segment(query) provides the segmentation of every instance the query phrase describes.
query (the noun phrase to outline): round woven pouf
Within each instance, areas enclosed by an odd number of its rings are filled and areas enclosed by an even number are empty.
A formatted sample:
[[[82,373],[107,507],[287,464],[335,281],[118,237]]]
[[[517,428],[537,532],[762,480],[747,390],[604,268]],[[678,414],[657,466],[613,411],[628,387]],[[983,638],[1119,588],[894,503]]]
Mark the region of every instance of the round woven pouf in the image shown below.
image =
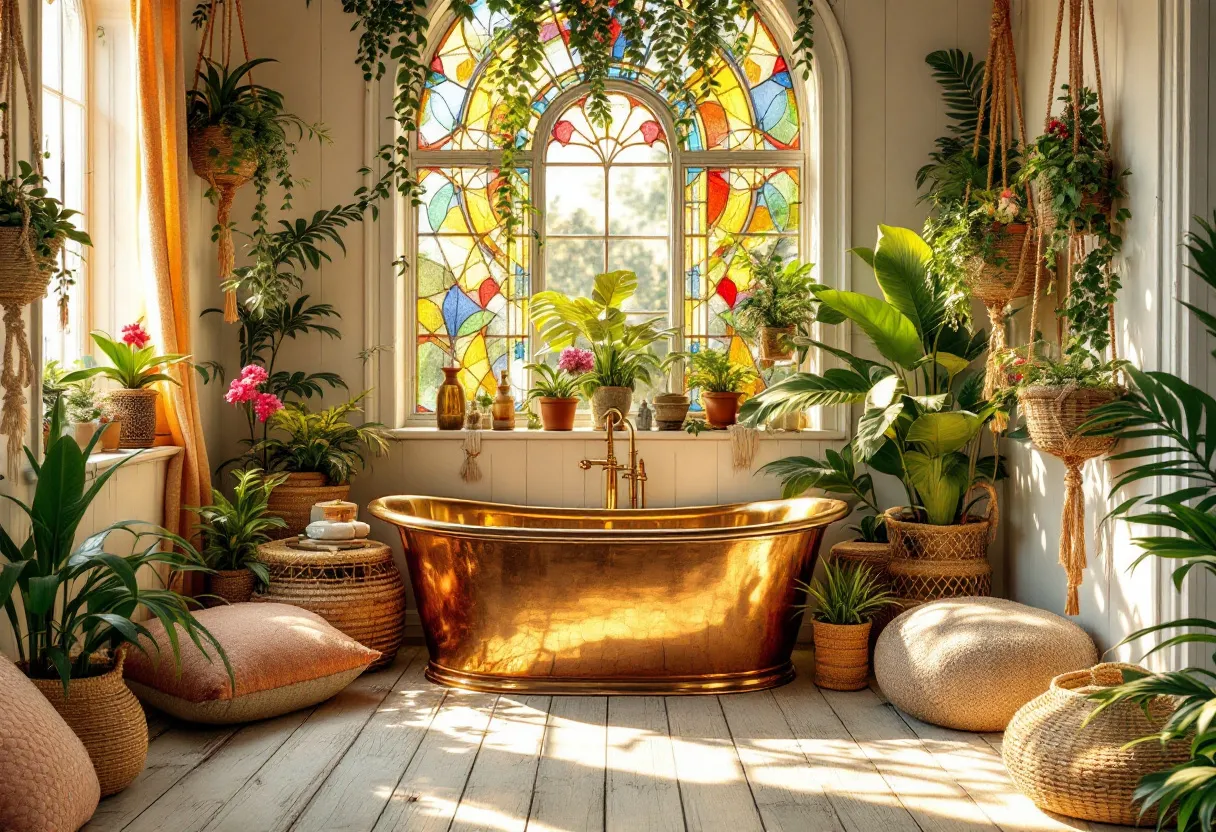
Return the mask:
[[[406,596],[404,583],[387,545],[371,541],[364,547],[333,552],[308,551],[291,548],[286,540],[264,543],[259,550],[260,558],[268,568],[270,579],[268,587],[253,596],[254,601],[290,604],[319,614],[334,627],[368,647],[384,654],[370,668],[377,669],[391,663],[403,640]]]

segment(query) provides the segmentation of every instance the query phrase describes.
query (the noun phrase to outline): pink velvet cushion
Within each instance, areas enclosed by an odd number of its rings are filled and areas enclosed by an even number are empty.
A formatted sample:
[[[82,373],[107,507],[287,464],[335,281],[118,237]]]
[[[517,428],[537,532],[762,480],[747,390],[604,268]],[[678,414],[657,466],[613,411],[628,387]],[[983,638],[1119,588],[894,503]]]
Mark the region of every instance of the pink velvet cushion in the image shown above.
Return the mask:
[[[0,656],[0,830],[7,832],[73,832],[89,820],[98,805],[101,788],[85,747],[47,700],[14,664]]]

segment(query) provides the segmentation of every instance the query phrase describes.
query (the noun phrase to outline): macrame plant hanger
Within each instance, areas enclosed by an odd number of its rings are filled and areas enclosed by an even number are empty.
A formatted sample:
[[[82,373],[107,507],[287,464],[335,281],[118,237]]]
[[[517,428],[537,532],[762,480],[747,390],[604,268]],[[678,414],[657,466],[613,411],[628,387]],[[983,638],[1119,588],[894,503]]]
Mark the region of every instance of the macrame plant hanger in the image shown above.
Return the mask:
[[[1065,611],[1067,615],[1079,615],[1079,590],[1087,563],[1085,540],[1085,518],[1082,467],[1088,460],[1105,454],[1113,444],[1113,439],[1106,437],[1087,437],[1057,422],[1047,426],[1048,441],[1034,440],[1040,449],[1060,459],[1066,467],[1065,483],[1066,489],[1061,522],[1059,561],[1067,573],[1067,597]],[[1085,51],[1085,20],[1087,11],[1103,147],[1111,159],[1111,148],[1104,106],[1103,89],[1094,16],[1093,0],[1059,0],[1045,127],[1050,123],[1056,87],[1058,60],[1067,5],[1069,25],[1068,59],[1069,99],[1066,104],[1072,111],[1074,128],[1072,134],[1074,154],[1079,150]],[[1085,231],[1072,219],[1069,225],[1069,243],[1065,259],[1063,297],[1068,298],[1076,265],[1084,258],[1086,250]],[[1033,344],[1038,332],[1039,304],[1045,269],[1040,256],[1036,266],[1029,336]],[[1111,303],[1107,311],[1111,359],[1118,360],[1114,307]],[[1057,311],[1057,337],[1061,346],[1067,334],[1066,321]],[[1061,402],[1076,391],[1075,385],[1063,388],[1059,398]],[[1039,230],[1039,251],[1043,250],[1044,229]],[[1051,209],[1045,203],[1039,207],[1043,216]]]
[[[233,158],[234,147],[223,126],[210,126],[191,136],[189,149],[192,166],[196,173],[208,183],[215,196],[218,257],[221,283],[232,279],[235,262],[235,252],[230,223],[230,214],[237,190],[251,181],[257,166],[256,160],[237,160]],[[239,38],[245,62],[250,60],[245,30],[241,0],[210,0],[195,67],[193,89],[198,90],[205,58],[230,67],[234,41]],[[239,321],[235,289],[227,288],[224,299],[224,319],[228,324]],[[253,83],[252,72],[248,72],[249,84]],[[216,42],[217,29],[219,33],[218,49]]]
[[[1012,139],[1010,121],[1015,120],[1021,147],[1027,147],[1027,137],[1010,14],[1010,0],[993,0],[989,44],[983,79],[979,112],[972,150],[973,158],[978,158],[985,129],[985,114],[990,105],[992,115],[988,128],[987,190],[992,190],[996,180],[998,151],[1000,156],[999,171],[1002,190],[1009,189],[1009,161]],[[983,397],[990,400],[1005,383],[1000,364],[1006,345],[1006,315],[1010,302],[1031,292],[1030,265],[1033,258],[1034,210],[1027,185],[1021,195],[1028,219],[1020,241],[1012,234],[1004,247],[998,246],[997,255],[1005,261],[987,265],[978,258],[968,268],[970,293],[985,305],[989,314],[990,334]],[[1003,432],[1007,426],[1007,418],[993,420],[994,432]],[[963,210],[969,210],[972,193],[971,181],[967,184]],[[1014,272],[1008,268],[1013,258],[1007,255],[1016,250],[1017,266]]]
[[[22,202],[22,225],[16,229],[0,229],[4,233],[0,240],[0,305],[3,309],[5,340],[0,384],[4,391],[0,431],[6,437],[7,473],[10,480],[18,476],[24,438],[29,419],[25,390],[33,381],[35,374],[23,312],[28,305],[46,296],[54,263],[37,256],[31,234],[29,208]],[[30,78],[28,58],[23,39],[18,0],[0,0],[0,92],[3,102],[0,124],[5,179],[15,176],[15,108],[18,100],[17,77],[20,73],[25,97],[32,167],[40,177],[43,173],[40,135]],[[58,241],[49,243],[57,257]]]

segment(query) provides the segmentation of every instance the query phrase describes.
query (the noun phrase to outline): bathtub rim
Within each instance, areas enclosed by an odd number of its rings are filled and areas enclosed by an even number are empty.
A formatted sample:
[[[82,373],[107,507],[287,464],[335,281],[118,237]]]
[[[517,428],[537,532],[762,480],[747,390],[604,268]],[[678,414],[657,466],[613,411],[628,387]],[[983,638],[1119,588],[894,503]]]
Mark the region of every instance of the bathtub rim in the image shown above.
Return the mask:
[[[827,497],[802,497],[723,504],[639,509],[589,509],[545,506],[531,506],[425,495],[408,494],[380,497],[370,502],[366,508],[375,517],[405,530],[414,530],[467,539],[542,542],[583,541],[632,543],[659,543],[686,540],[720,540],[749,539],[801,533],[824,528],[848,516],[852,509],[845,501]],[[544,509],[572,514],[580,512],[626,516],[647,513],[690,512],[713,509],[721,513],[811,501],[827,504],[821,512],[794,520],[765,522],[746,526],[697,528],[619,529],[541,528],[514,526],[473,526],[421,517],[396,510],[386,505],[389,500],[430,500],[474,506],[490,506],[508,513],[526,514]]]
[[[429,660],[423,676],[429,681],[449,688],[510,695],[630,696],[681,695],[708,695],[742,693],[767,690],[784,685],[796,679],[797,671],[792,659],[764,669],[726,673],[674,676],[577,677],[516,675],[457,671],[434,660]]]

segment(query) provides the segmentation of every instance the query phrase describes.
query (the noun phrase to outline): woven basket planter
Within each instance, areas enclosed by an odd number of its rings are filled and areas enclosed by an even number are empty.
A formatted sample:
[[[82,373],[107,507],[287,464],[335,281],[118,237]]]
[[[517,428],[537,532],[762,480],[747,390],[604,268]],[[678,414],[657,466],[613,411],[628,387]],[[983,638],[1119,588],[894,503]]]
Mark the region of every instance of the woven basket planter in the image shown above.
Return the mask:
[[[760,357],[761,360],[773,362],[783,362],[792,360],[794,349],[790,341],[795,332],[795,327],[771,327],[765,326],[759,328],[758,336]]]
[[[871,623],[852,625],[839,625],[813,621],[815,672],[815,683],[818,687],[833,690],[850,691],[863,689],[868,685]]]
[[[860,540],[838,542],[831,549],[830,556],[834,561],[861,565],[867,567],[884,589],[891,590],[891,576],[889,568],[891,556],[889,543],[873,543]],[[870,641],[871,649],[884,628],[901,610],[897,605],[889,605],[874,616],[871,621]]]
[[[71,680],[66,698],[60,679],[31,679],[33,683],[48,700],[81,741],[89,755],[100,783],[102,797],[120,792],[133,782],[145,767],[148,748],[147,722],[142,707],[124,683],[122,669],[126,651],[125,647],[119,649],[111,668],[101,675]]]
[[[1176,706],[1170,699],[1161,696],[1151,704],[1148,716],[1134,703],[1121,703],[1108,709],[1086,726],[1081,726],[1097,705],[1084,694],[1121,683],[1121,671],[1134,665],[1107,663],[1089,669],[1063,674],[1053,679],[1049,690],[1020,708],[1007,726],[1002,743],[1002,756],[1016,786],[1043,810],[1075,818],[1113,824],[1152,826],[1157,818],[1153,811],[1140,818],[1138,806],[1133,805],[1131,797],[1142,776],[1189,760],[1189,741],[1177,742],[1165,747],[1156,741],[1125,748],[1129,742],[1157,732]]]
[[[990,228],[994,238],[992,255],[986,259],[978,256],[971,258],[966,265],[966,279],[971,295],[988,307],[1003,307],[1013,300],[1028,296],[1033,292],[1035,268],[1034,260],[1036,244],[1032,227],[1025,224],[997,225]]]
[[[403,640],[406,603],[405,586],[388,546],[372,541],[362,548],[327,552],[292,549],[285,540],[261,545],[259,553],[270,574],[269,586],[254,595],[253,601],[286,603],[306,609],[322,616],[334,627],[368,647],[384,654],[370,667],[379,668],[391,663]]]
[[[218,597],[212,600],[213,604],[224,602],[231,604],[247,602],[251,600],[255,585],[255,577],[252,571],[246,568],[238,570],[219,570],[208,576],[209,593]]]
[[[122,449],[134,449],[151,447],[155,444],[157,423],[156,406],[159,393],[154,389],[145,387],[137,389],[121,389],[112,391],[107,394],[107,400],[114,417],[120,424],[118,447]]]
[[[23,240],[23,233],[20,227],[5,226],[0,228],[0,304],[25,306],[45,296],[52,276],[54,262],[61,245],[61,241],[51,241],[51,246],[56,255],[46,260],[31,259]]]
[[[290,472],[284,482],[272,491],[268,501],[268,514],[283,518],[287,524],[285,528],[272,530],[269,535],[275,539],[300,536],[311,520],[311,507],[318,502],[347,499],[351,485],[330,485],[324,474],[312,472]]]
[[[1053,193],[1048,183],[1040,177],[1036,182],[1038,194],[1038,215],[1043,228],[1048,234],[1057,227],[1058,220],[1053,207]],[[1113,200],[1110,194],[1106,193],[1099,194],[1086,194],[1082,199],[1081,204],[1082,208],[1095,207],[1098,213],[1110,217],[1113,212]],[[1084,231],[1089,230],[1084,228],[1077,231]]]
[[[995,492],[988,484],[977,486],[988,493],[987,515],[980,517],[970,515],[965,523],[944,526],[907,521],[906,509],[896,508],[888,510],[885,519],[890,545],[891,558],[888,567],[891,578],[891,589],[899,600],[901,611],[917,604],[944,598],[990,595],[992,569],[987,560],[987,549],[995,535],[999,519]]]
[[[1113,446],[1117,438],[1109,436],[1086,437],[1078,435],[1077,428],[1085,422],[1096,407],[1113,402],[1121,393],[1113,388],[1058,387],[1036,386],[1017,391],[1019,408],[1024,416],[1031,439],[1040,450],[1061,458],[1072,457],[1087,459],[1106,454]]]
[[[991,581],[992,569],[987,559],[972,559],[954,560],[927,560],[893,559],[890,565],[892,593],[903,602],[897,612],[916,604],[948,598],[977,596],[982,597],[991,595]]]
[[[210,126],[190,133],[188,140],[188,152],[192,168],[197,175],[215,185],[238,188],[251,181],[257,168],[257,159],[234,160],[234,146],[227,127]]]

